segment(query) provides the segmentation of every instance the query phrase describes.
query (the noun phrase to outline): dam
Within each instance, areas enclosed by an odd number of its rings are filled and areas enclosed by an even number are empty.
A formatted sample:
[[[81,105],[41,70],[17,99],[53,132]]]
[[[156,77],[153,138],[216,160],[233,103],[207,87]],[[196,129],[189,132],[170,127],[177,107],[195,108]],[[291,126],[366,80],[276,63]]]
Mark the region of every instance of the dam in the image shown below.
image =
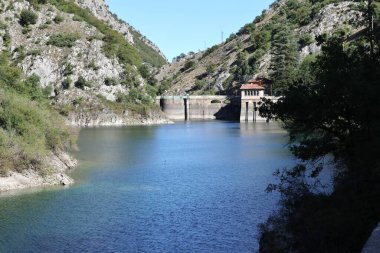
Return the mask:
[[[260,117],[259,112],[259,108],[263,97],[272,99],[274,102],[279,98],[267,96],[260,96],[258,95],[250,96],[245,95],[241,96],[211,96],[207,95],[203,96],[191,96],[187,95],[181,96],[160,96],[156,98],[156,103],[170,120],[180,121],[203,120],[231,120],[245,122],[266,122],[265,118]]]
[[[240,97],[222,96],[188,96],[162,96],[156,98],[156,102],[168,118],[172,120],[211,120],[215,119],[238,120],[240,113]]]

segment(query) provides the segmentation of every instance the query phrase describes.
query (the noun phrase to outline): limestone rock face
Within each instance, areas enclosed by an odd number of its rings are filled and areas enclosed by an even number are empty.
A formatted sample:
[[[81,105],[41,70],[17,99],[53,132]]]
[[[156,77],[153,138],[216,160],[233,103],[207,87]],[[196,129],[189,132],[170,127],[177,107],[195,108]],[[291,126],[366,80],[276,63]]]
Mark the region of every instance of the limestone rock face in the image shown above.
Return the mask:
[[[81,7],[89,9],[94,16],[102,20],[107,22],[114,30],[118,31],[124,35],[127,40],[128,41],[133,44],[133,36],[130,31],[130,25],[117,19],[116,18],[109,10],[108,6],[104,0],[75,0],[76,3]]]
[[[361,13],[351,8],[358,4],[351,1],[344,1],[337,4],[331,4],[322,9],[318,15],[314,19],[310,24],[299,29],[299,33],[308,33],[314,37],[322,34],[331,32],[338,28],[343,28],[346,24],[346,27],[350,27],[356,22],[362,19]]]
[[[131,31],[138,31],[123,20],[118,19],[116,15],[111,13],[108,6],[104,0],[74,0],[81,7],[89,9],[96,17],[106,22],[115,30],[121,33],[125,36],[126,40],[133,44],[134,44],[134,36]],[[140,40],[142,40],[145,44],[153,49],[158,53],[164,58],[166,57],[164,55],[156,45],[145,37],[140,36]],[[136,37],[140,35],[135,34]]]
[[[11,52],[12,59],[22,70],[26,76],[38,76],[42,87],[50,92],[52,103],[61,113],[65,109],[64,115],[70,108],[74,107],[76,113],[80,111],[81,119],[75,117],[68,120],[75,125],[109,125],[126,124],[130,121],[124,119],[125,115],[121,112],[117,112],[106,106],[107,101],[115,102],[119,95],[127,95],[131,87],[143,87],[147,83],[140,75],[135,65],[125,66],[117,57],[106,53],[105,44],[103,40],[104,34],[94,26],[72,14],[60,11],[53,4],[43,4],[36,7],[32,5],[26,0],[2,0],[0,4],[0,49],[5,49]],[[142,36],[130,26],[111,13],[104,0],[74,0],[79,7],[88,9],[95,17],[109,25],[113,29],[122,34],[129,43],[133,45],[135,36]],[[24,10],[30,10],[38,15],[37,23],[24,27],[19,24],[19,15]],[[74,39],[72,43],[63,45],[52,44],[51,39],[59,36],[70,36]],[[139,44],[142,41],[159,53],[162,54],[147,38],[139,37]],[[102,116],[95,120],[92,116],[97,108]],[[131,71],[135,75],[134,80],[125,78]],[[85,87],[77,86],[76,83],[81,80],[85,81]],[[10,38],[6,45],[5,39],[7,35]],[[60,42],[65,43],[66,38],[61,38]],[[61,17],[58,22],[55,17]]]

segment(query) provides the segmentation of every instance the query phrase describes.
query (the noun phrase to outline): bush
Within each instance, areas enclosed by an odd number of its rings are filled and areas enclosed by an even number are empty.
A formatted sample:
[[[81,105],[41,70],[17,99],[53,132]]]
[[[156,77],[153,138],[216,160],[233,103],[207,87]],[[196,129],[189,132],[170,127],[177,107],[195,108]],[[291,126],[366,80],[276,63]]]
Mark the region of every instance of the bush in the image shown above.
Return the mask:
[[[70,89],[71,87],[72,81],[70,77],[67,77],[62,83],[62,88],[66,90]]]
[[[84,77],[83,76],[79,76],[79,77],[75,83],[75,87],[79,88],[80,89],[84,90],[85,87],[89,85],[88,84]]]
[[[117,85],[117,80],[113,78],[109,77],[106,77],[104,81],[104,84],[108,86],[113,86]]]
[[[96,65],[95,61],[91,61],[88,65],[87,67],[95,71],[99,70],[100,68],[100,67]]]
[[[140,74],[141,74],[142,77],[146,79],[149,78],[150,74],[150,72],[149,67],[145,65],[141,65],[138,69]]]
[[[218,49],[220,47],[217,45],[212,46],[211,48],[209,48],[203,53],[202,58],[203,58],[209,55]]]
[[[3,36],[3,42],[5,47],[11,46],[10,45],[11,41],[11,37],[9,33],[10,32],[6,32]]]
[[[206,71],[208,74],[211,74],[215,72],[215,65],[211,64],[209,64],[208,66],[207,64]]]
[[[62,16],[58,15],[52,20],[57,24],[58,24],[64,21],[64,18]]]
[[[24,27],[32,24],[36,24],[38,17],[38,15],[32,11],[30,10],[22,10],[21,14],[20,12],[20,17],[19,21],[20,25],[24,26]]]
[[[44,161],[48,152],[63,149],[70,143],[70,136],[68,128],[66,127],[62,118],[52,109],[39,84],[39,77],[35,75],[29,77],[22,81],[23,78],[21,70],[9,64],[9,60],[7,55],[3,53],[0,57],[0,102],[1,106],[0,111],[0,174],[5,176],[9,170],[21,171],[27,169],[33,169],[41,173],[46,167]]]
[[[196,90],[200,90],[206,85],[206,81],[204,80],[196,80],[195,82],[194,89]]]
[[[299,44],[301,48],[306,46],[309,45],[315,41],[313,37],[309,34],[302,34],[299,39],[298,41],[298,45]]]
[[[172,85],[172,79],[166,79],[168,80],[163,80],[160,84],[160,85],[158,89],[158,94],[160,95],[164,94],[167,90],[169,90]]]
[[[196,65],[197,64],[193,61],[187,61],[184,66],[183,69],[183,71],[188,71],[186,70],[193,69]]]
[[[47,45],[51,45],[59,47],[70,47],[74,46],[76,41],[79,39],[79,35],[75,34],[55,34],[57,35],[52,35],[47,43]]]
[[[66,62],[65,64],[64,62],[65,68],[63,71],[63,75],[66,76],[72,75],[74,73],[73,69],[74,71],[74,66],[70,63]]]

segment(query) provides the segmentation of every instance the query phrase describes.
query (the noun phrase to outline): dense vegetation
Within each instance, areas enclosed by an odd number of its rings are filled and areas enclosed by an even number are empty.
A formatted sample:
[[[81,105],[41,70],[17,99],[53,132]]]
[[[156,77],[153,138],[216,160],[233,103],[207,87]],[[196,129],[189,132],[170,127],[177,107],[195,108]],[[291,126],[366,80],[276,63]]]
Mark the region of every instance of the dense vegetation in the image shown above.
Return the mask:
[[[20,17],[19,22],[22,26],[27,26],[32,24],[36,24],[38,17],[38,15],[32,11],[30,10],[24,10],[20,13]]]
[[[134,37],[134,44],[140,54],[143,61],[150,64],[155,67],[159,67],[163,66],[166,62],[166,60],[153,49],[143,42],[143,38],[141,34],[133,30],[131,31]]]
[[[380,26],[378,5],[372,1],[363,6],[363,11],[366,18],[366,34],[352,41],[343,31],[330,37],[317,38],[322,45],[322,54],[303,63],[302,72],[295,73],[293,77],[282,90],[284,96],[275,104],[267,100],[260,110],[261,115],[271,118],[276,118],[282,121],[290,136],[290,149],[294,155],[302,161],[297,167],[276,172],[279,182],[268,187],[268,191],[276,190],[281,193],[281,208],[279,212],[271,216],[266,223],[261,225],[260,252],[349,252],[360,252],[365,242],[380,219],[380,161],[379,157],[380,143],[380,101],[378,97],[380,90],[379,82],[380,78]],[[323,163],[332,156],[334,166],[332,192],[322,190],[320,180],[322,171],[326,169]]]
[[[47,43],[47,45],[51,45],[59,47],[73,47],[78,39],[79,37],[79,35],[75,34],[55,34],[50,37]]]
[[[0,111],[0,175],[5,175],[10,171],[21,171],[27,169],[32,169],[42,173],[47,173],[49,168],[45,163],[46,157],[50,151],[54,152],[59,150],[63,150],[68,147],[72,142],[70,131],[65,125],[62,118],[51,108],[47,98],[51,90],[40,88],[39,79],[36,75],[28,78],[24,78],[20,69],[10,64],[9,58],[6,53],[0,53],[0,102],[1,106]]]
[[[272,54],[270,65],[270,69],[268,78],[272,81],[272,89],[275,94],[281,94],[286,83],[293,81],[299,68],[298,50],[303,47],[315,42],[315,39],[308,34],[295,34],[295,30],[300,27],[307,25],[312,21],[322,8],[330,4],[341,2],[341,0],[307,0],[303,1],[297,0],[291,0],[284,2],[277,1],[270,6],[276,11],[269,17],[267,12],[265,11],[251,23],[244,26],[236,35],[250,35],[250,46],[241,49],[237,60],[234,67],[230,71],[233,76],[226,81],[225,87],[229,88],[233,82],[243,83],[257,73],[260,61],[265,54],[269,52]],[[237,36],[233,34],[230,39],[226,43]]]

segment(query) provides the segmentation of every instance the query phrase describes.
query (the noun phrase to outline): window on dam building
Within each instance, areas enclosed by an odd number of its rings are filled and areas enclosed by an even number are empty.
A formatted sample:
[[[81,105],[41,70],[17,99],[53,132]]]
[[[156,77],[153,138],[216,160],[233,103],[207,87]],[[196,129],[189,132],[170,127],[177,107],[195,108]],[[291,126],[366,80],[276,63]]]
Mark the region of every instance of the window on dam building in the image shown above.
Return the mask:
[[[262,82],[254,79],[252,79],[248,81],[248,83],[241,86],[241,91],[242,97],[251,96],[258,96],[263,97],[264,95],[264,90],[265,90],[264,86]]]

